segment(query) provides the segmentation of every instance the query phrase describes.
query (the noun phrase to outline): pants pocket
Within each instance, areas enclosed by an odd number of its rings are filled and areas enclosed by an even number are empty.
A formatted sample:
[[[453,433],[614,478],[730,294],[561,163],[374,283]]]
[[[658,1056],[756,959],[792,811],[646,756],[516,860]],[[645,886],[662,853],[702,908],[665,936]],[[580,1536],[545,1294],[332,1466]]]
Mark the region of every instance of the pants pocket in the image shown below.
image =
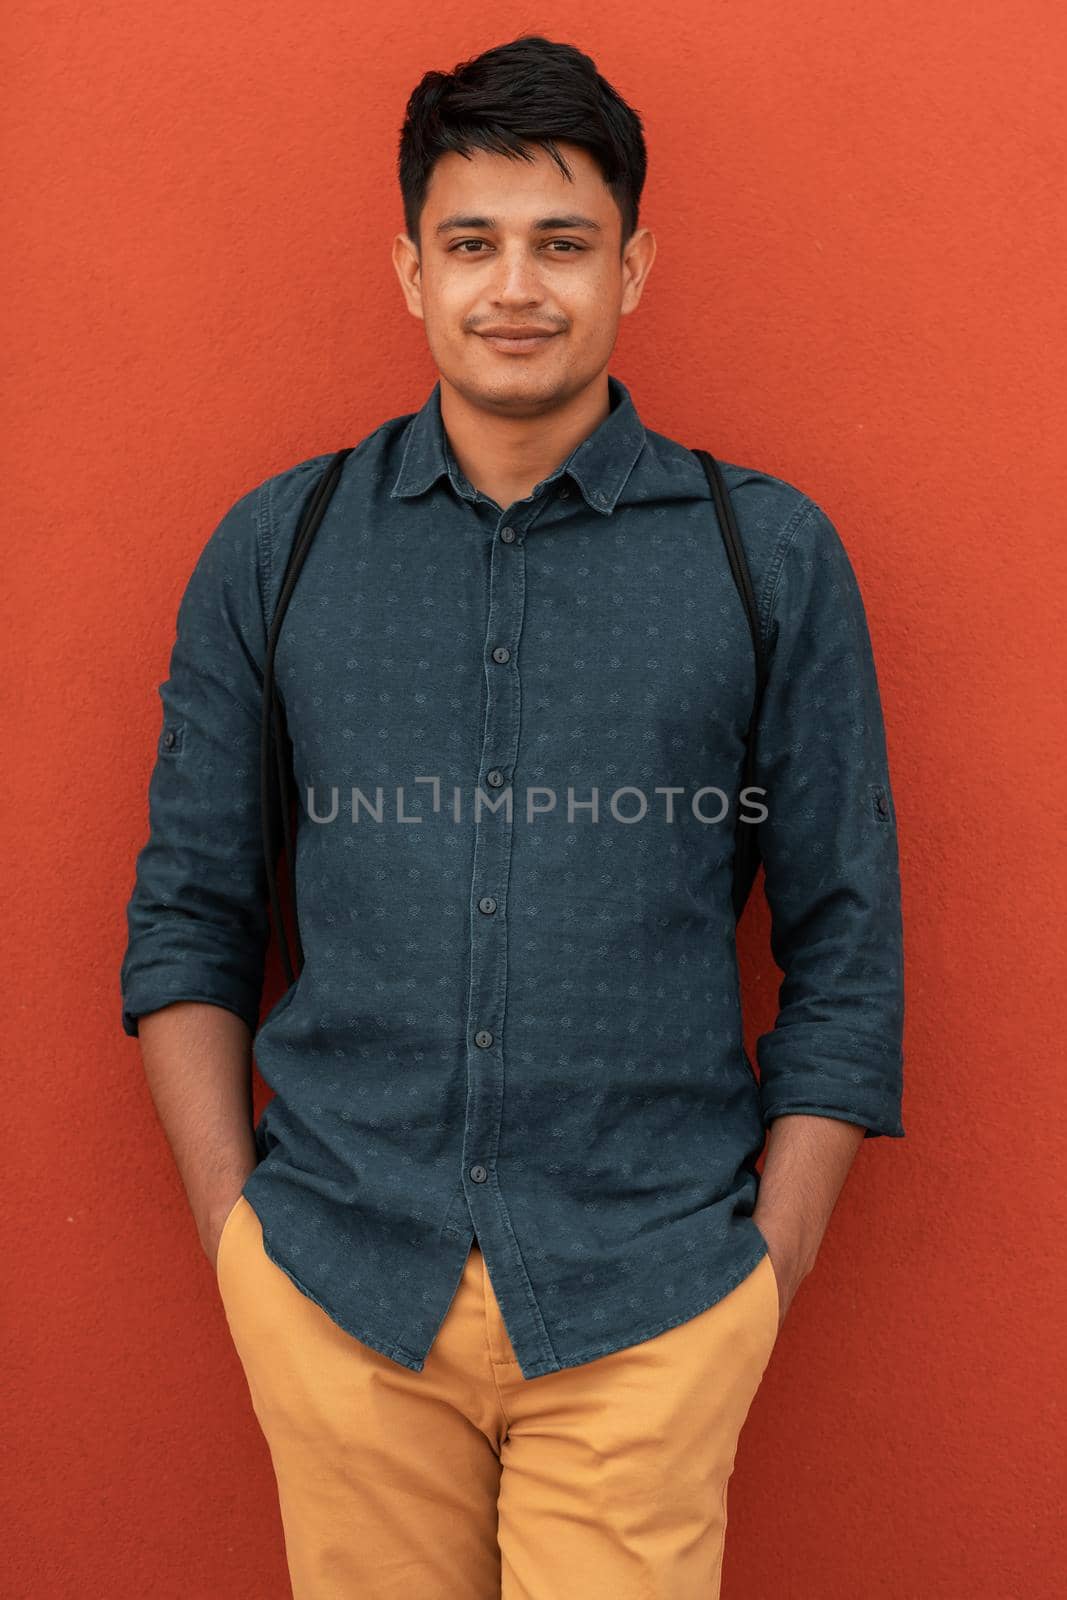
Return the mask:
[[[771,1310],[772,1343],[777,1340],[781,1310],[781,1299],[777,1276],[769,1251],[761,1260],[759,1264],[763,1270],[767,1286],[767,1295]]]
[[[233,1220],[240,1208],[247,1203],[242,1191],[227,1214],[222,1227],[217,1244],[215,1264],[216,1279],[218,1279],[223,1252],[223,1248]]]

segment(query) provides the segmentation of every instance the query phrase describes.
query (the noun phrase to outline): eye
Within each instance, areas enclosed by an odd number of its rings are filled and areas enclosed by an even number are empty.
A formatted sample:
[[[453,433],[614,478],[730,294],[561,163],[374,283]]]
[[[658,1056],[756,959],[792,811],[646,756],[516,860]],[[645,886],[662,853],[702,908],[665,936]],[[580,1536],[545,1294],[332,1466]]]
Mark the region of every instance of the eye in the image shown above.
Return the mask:
[[[463,248],[468,245],[481,245],[488,242],[480,239],[466,239],[458,241],[450,247],[450,253],[478,254],[482,251],[471,251]],[[563,245],[567,248],[563,251],[554,251],[551,253],[569,253],[573,252],[582,253],[585,247],[571,240],[558,239],[547,242],[553,245]]]

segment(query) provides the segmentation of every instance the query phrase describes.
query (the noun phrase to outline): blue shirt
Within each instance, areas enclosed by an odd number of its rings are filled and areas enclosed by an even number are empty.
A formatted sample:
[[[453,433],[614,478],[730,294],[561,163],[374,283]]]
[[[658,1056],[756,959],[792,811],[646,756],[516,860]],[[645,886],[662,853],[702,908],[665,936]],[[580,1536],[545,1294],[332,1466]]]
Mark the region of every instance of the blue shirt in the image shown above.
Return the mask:
[[[753,1215],[765,1126],[784,1113],[827,1115],[901,1138],[903,958],[896,824],[879,693],[864,608],[847,552],[826,513],[798,487],[757,469],[721,463],[750,565],[771,667],[759,728],[760,836],[774,957],[783,974],[775,1026],[757,1040],[758,1081],[743,1044],[730,880],[738,794],[755,678],[753,647],[699,460],[681,444],[643,427],[625,384],[610,376],[611,414],[525,497],[503,508],[468,482],[443,431],[438,383],[418,412],[387,420],[351,453],[285,615],[275,663],[299,790],[294,888],[305,967],[259,1022],[269,917],[258,808],[260,700],[266,640],[300,510],[330,454],[303,461],[248,490],[221,519],[199,556],[181,602],[149,795],[150,834],[137,859],[121,978],[124,1032],[136,1035],[139,1015],[182,999],[220,1004],[249,1023],[260,1073],[274,1092],[254,1130],[260,1161],[244,1183],[271,1259],[344,1330],[406,1368],[421,1370],[477,1236],[524,1378],[584,1363],[687,1321],[729,1292],[767,1252]]]

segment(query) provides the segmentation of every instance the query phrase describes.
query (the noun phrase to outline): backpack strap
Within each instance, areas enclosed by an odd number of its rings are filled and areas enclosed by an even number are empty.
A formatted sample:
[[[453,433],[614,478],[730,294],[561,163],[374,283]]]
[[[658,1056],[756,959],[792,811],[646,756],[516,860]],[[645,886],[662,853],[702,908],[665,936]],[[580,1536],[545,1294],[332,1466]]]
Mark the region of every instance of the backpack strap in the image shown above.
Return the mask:
[[[260,755],[260,791],[263,847],[272,914],[288,986],[292,985],[304,959],[297,927],[295,931],[296,972],[290,957],[275,872],[279,823],[282,830],[282,853],[292,902],[296,906],[291,864],[293,853],[289,804],[295,792],[291,745],[284,722],[284,709],[274,681],[274,664],[277,642],[287,606],[307,555],[338,482],[345,460],[355,447],[345,447],[334,454],[316,481],[304,505],[296,535],[291,547],[280,593],[268,634],[263,680]],[[272,779],[271,746],[274,750],[274,783]]]
[[[708,481],[731,572],[747,616],[756,661],[756,691],[748,729],[741,789],[756,785],[756,732],[769,669],[750,572],[730,499],[718,460],[705,450],[697,448],[692,451],[700,461]],[[735,922],[740,920],[758,869],[760,859],[757,825],[741,821],[739,812],[736,826],[733,887]]]

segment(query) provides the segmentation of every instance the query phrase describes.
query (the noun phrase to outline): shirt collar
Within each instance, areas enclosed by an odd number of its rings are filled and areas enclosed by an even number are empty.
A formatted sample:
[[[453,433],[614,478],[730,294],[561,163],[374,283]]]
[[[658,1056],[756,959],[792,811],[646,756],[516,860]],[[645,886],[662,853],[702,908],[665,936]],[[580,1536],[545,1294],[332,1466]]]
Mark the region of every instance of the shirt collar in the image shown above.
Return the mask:
[[[608,383],[611,410],[594,431],[576,446],[568,458],[540,482],[549,484],[566,472],[575,482],[592,509],[610,515],[646,442],[646,434],[625,383],[609,374]],[[421,494],[446,473],[458,495],[471,501],[477,493],[459,466],[444,429],[440,409],[440,379],[419,411],[413,414],[407,431],[399,470],[390,496],[403,497]]]

